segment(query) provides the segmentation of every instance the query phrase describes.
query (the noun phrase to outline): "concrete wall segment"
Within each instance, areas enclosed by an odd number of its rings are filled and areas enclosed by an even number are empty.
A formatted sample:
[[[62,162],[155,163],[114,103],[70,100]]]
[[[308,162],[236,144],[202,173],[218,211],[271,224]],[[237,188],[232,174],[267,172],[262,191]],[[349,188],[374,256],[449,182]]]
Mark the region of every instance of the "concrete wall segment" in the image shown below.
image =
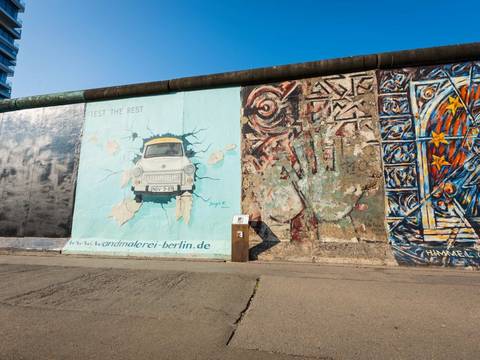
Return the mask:
[[[84,104],[75,104],[37,109],[28,109],[3,113],[0,128],[0,236],[29,237],[70,237],[74,190],[76,181],[79,150],[84,113]]]
[[[399,51],[365,55],[277,66],[248,70],[207,75],[120,86],[117,86],[56,94],[43,95],[18,99],[4,100],[0,101],[0,112],[23,108],[49,106],[86,101],[97,101],[128,97],[135,97],[172,92],[222,87],[255,85],[288,80],[335,74],[341,74],[379,69],[389,69],[410,66],[422,66],[480,60],[480,42],[420,49]]]
[[[376,81],[374,71],[350,74],[328,76],[242,88],[242,168],[243,172],[242,209],[252,217],[257,240],[271,243],[277,253],[284,247],[283,256],[314,257],[328,243],[346,243],[385,242],[383,190],[378,118],[376,103]]]

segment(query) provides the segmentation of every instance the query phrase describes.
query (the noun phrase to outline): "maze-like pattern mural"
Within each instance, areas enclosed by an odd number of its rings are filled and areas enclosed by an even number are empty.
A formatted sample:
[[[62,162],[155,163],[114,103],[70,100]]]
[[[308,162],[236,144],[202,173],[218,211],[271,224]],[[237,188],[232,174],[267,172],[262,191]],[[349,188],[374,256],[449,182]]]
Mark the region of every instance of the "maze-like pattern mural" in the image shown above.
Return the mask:
[[[478,140],[480,120],[480,63],[463,63],[436,67],[416,68],[378,72],[378,100],[386,196],[386,219],[388,235],[395,256],[399,263],[472,266],[480,264],[479,248],[480,244],[479,232],[480,210],[479,192],[480,180],[480,148]]]

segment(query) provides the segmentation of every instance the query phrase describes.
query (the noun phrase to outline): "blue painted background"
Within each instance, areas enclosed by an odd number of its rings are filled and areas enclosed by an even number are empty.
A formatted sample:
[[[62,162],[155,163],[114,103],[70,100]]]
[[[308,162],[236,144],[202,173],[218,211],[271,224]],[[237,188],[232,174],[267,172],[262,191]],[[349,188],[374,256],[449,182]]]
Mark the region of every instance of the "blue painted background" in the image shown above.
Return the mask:
[[[232,216],[240,212],[241,171],[240,166],[240,88],[215,89],[86,104],[87,105],[84,131],[82,141],[71,239],[64,249],[64,253],[105,253],[115,255],[188,256],[228,258],[231,252],[230,227]],[[192,161],[198,164],[197,174],[204,179],[197,179],[189,225],[175,219],[175,200],[165,204],[145,202],[131,220],[120,226],[110,215],[112,208],[126,198],[134,198],[129,185],[121,188],[122,173],[133,166],[132,160],[136,154],[140,154],[144,139],[156,134],[172,133],[180,135],[197,130],[197,139],[189,138],[193,142],[199,142],[193,146],[198,153]],[[223,162],[208,166],[207,161],[212,152],[223,149],[230,144],[236,144],[234,151],[224,151],[225,156]],[[161,246],[166,242],[173,243],[183,241],[193,244],[194,249],[166,249]],[[118,144],[118,150],[113,154],[107,151],[107,142]],[[156,248],[138,247],[138,242],[156,243]],[[108,244],[120,241],[130,242],[128,246],[113,247]],[[209,249],[198,248],[202,243],[211,245]]]

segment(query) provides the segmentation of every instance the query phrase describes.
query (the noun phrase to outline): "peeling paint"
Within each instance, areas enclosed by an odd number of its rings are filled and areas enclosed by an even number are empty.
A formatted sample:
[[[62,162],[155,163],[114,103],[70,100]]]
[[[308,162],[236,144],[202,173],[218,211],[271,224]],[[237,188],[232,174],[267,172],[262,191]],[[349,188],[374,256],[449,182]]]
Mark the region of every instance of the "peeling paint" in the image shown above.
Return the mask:
[[[120,181],[120,186],[121,188],[125,188],[130,182],[132,178],[132,172],[131,174],[132,169],[128,169],[123,172]]]
[[[186,224],[190,224],[190,219],[192,207],[192,194],[187,192],[179,196],[176,196],[176,219],[177,221],[183,218],[183,222]]]
[[[119,144],[114,140],[108,140],[106,144],[106,150],[109,155],[115,155],[119,150]]]
[[[212,165],[220,163],[224,158],[224,154],[222,150],[220,150],[213,152],[209,157],[207,163],[210,165]]]
[[[96,134],[91,134],[93,135],[89,136],[88,141],[89,142],[93,144],[98,144],[98,138]]]
[[[117,204],[111,209],[110,217],[115,219],[120,226],[124,224],[131,219],[132,219],[135,214],[140,208],[142,204],[141,203],[137,203],[134,199],[128,198]]]

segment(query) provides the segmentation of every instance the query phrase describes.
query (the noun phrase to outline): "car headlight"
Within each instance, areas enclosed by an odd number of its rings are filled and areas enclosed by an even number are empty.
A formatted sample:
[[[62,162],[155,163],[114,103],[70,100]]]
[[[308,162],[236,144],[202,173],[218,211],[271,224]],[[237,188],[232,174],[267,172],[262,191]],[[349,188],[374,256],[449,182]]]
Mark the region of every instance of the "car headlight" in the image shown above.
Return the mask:
[[[133,176],[135,177],[139,177],[143,174],[143,170],[141,166],[136,166],[132,171]]]
[[[185,165],[184,170],[185,174],[189,175],[193,175],[195,171],[195,166],[191,164],[190,164],[186,166]]]

